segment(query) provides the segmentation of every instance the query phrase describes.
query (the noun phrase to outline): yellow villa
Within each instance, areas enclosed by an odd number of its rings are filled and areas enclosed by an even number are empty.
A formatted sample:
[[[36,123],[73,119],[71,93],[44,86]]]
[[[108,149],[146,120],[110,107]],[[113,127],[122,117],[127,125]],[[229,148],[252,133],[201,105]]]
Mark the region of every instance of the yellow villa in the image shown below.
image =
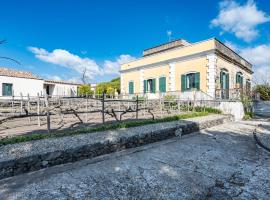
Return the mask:
[[[182,39],[177,40],[151,48],[147,49],[143,51],[143,57],[133,61],[121,65],[121,93],[125,95],[132,95],[136,94],[143,95],[147,95],[148,97],[157,98],[160,94],[176,92],[183,94],[195,90],[211,98],[221,98],[226,99],[230,98],[237,93],[250,91],[252,75],[252,66],[249,62],[218,40],[213,38],[207,40],[194,43],[190,43]]]

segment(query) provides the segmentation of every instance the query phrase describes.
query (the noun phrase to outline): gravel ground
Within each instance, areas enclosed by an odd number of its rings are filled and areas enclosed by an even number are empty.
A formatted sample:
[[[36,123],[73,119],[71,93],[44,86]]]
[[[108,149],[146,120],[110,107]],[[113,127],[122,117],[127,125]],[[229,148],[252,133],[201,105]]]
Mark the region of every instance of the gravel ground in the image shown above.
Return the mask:
[[[270,154],[260,148],[255,144],[252,133],[255,127],[261,121],[250,121],[246,122],[234,122],[221,125],[193,134],[185,136],[180,139],[173,139],[96,158],[65,165],[58,166],[6,179],[0,181],[0,193],[1,199],[45,199],[150,199],[269,199],[270,177]],[[269,121],[264,123],[269,125]]]

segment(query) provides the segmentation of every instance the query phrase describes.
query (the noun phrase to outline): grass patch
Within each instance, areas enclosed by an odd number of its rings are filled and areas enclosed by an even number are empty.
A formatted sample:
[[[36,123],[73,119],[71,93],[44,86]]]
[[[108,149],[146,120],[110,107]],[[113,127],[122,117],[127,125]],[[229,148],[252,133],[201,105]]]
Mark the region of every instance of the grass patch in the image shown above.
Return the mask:
[[[112,124],[102,125],[97,127],[83,128],[75,130],[61,130],[52,132],[49,134],[34,133],[30,135],[25,135],[15,136],[3,138],[0,141],[0,146],[17,143],[36,140],[44,139],[49,138],[55,138],[59,137],[75,135],[80,134],[90,133],[102,131],[111,130],[122,128],[127,128],[141,126],[145,125],[158,123],[175,121],[183,119],[193,118],[195,117],[206,116],[210,113],[216,113],[216,110],[207,110],[210,112],[195,112],[182,114],[163,118],[159,119],[149,119],[138,121],[130,121]]]
[[[243,120],[249,120],[253,118],[254,118],[254,113],[252,112],[246,112],[243,118]]]

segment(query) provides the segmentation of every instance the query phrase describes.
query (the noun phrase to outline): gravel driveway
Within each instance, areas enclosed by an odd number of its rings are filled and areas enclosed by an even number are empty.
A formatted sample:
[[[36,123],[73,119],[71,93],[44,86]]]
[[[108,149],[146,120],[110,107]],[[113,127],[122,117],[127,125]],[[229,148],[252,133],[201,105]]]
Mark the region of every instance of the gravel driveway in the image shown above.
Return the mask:
[[[185,136],[181,139],[173,139],[100,157],[90,160],[86,160],[71,164],[58,166],[35,172],[14,177],[0,181],[0,193],[1,199],[39,199],[43,200],[54,199],[220,199],[269,199],[270,193],[270,154],[256,146],[252,134],[256,124],[260,123],[269,124],[269,122],[253,121],[235,122],[221,125],[190,135]]]

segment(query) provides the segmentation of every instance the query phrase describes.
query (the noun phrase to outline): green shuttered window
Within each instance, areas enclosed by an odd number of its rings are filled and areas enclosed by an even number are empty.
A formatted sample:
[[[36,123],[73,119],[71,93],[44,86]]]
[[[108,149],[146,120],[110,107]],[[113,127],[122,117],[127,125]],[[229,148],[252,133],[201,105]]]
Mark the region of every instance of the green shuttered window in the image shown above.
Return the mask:
[[[166,92],[166,77],[160,77],[159,80],[159,92]]]
[[[144,93],[146,93],[147,89],[147,80],[144,80]]]
[[[236,83],[239,83],[242,88],[243,85],[243,77],[241,73],[239,71],[236,75]]]
[[[200,73],[198,72],[194,73],[190,73],[181,75],[181,91],[183,91],[195,89],[200,90]]]
[[[8,83],[3,83],[2,86],[2,95],[5,96],[12,96],[12,89],[13,85]]]
[[[131,81],[129,83],[129,94],[134,94],[134,83],[135,82]]]
[[[151,93],[155,93],[156,91],[156,79],[147,79],[149,80],[144,80],[144,86],[143,84],[144,88],[144,93],[150,92]]]
[[[181,91],[185,91],[186,89],[186,75],[181,75]]]
[[[152,79],[151,92],[151,93],[155,93],[156,91],[156,79]]]
[[[228,99],[229,97],[229,73],[225,70],[221,70],[220,75],[220,81],[221,97],[223,99]]]
[[[198,90],[200,90],[200,73],[195,73],[195,88]]]

